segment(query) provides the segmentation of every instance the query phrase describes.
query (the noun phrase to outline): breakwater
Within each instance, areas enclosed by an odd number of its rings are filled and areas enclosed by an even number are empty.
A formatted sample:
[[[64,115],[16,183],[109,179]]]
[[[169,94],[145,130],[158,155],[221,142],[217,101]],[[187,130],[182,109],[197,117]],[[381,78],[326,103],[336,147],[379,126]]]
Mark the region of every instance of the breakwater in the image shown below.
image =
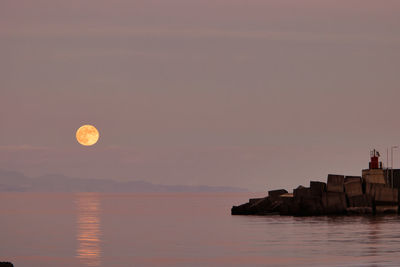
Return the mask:
[[[333,174],[329,174],[327,178],[327,182],[315,181],[310,181],[309,187],[298,186],[290,193],[283,189],[269,191],[267,196],[263,198],[251,199],[248,202],[238,206],[233,206],[231,210],[231,215],[264,215],[275,214],[299,216],[325,215],[334,214],[366,214],[389,213],[397,213],[399,204],[399,196],[397,188],[392,188],[387,178],[387,171],[380,168],[375,169],[371,169],[362,170],[362,176],[349,176]]]

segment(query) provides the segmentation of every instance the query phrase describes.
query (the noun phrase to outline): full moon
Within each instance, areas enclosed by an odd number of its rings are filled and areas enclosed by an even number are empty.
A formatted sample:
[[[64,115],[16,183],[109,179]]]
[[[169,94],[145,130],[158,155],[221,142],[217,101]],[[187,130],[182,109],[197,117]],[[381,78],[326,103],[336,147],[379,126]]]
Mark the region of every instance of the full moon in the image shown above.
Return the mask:
[[[83,125],[77,130],[76,134],[76,138],[79,143],[84,146],[91,146],[93,145],[98,141],[99,137],[99,133],[97,129],[94,126],[90,125]]]

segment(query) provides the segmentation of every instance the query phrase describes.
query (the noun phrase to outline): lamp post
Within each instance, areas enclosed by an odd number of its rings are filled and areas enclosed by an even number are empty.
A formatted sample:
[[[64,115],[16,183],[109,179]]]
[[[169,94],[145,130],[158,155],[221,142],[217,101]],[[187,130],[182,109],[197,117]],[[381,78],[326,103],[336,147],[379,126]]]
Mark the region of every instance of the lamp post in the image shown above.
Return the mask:
[[[390,181],[389,180],[389,149],[387,146],[386,153],[387,151],[386,160],[387,161],[386,168],[386,182]]]
[[[391,149],[391,185],[393,189],[393,150],[396,148],[398,148],[398,146],[392,146]]]

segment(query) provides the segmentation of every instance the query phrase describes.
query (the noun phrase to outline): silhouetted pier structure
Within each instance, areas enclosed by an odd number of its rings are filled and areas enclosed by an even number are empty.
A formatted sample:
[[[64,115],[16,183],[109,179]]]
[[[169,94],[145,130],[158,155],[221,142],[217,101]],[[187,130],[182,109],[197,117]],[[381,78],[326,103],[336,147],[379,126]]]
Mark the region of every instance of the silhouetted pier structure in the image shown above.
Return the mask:
[[[371,158],[368,169],[364,169],[361,176],[349,176],[333,174],[328,174],[327,183],[318,181],[310,181],[310,187],[299,186],[290,193],[283,189],[269,191],[267,196],[263,198],[251,199],[246,203],[239,206],[233,206],[231,210],[232,215],[264,215],[275,214],[301,216],[338,214],[367,214],[398,213],[399,207],[400,169],[384,169],[379,159],[379,154],[375,149],[371,151]]]

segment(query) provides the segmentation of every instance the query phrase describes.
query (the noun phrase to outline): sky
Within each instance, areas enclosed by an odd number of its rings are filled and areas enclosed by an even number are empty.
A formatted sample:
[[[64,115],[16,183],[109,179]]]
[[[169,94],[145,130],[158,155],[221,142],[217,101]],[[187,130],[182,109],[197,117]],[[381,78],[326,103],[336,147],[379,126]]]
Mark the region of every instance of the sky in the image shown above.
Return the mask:
[[[207,185],[231,185],[261,191],[284,187],[290,190],[300,184],[307,185],[310,180],[325,181],[328,173],[359,175],[368,165],[370,148],[380,150],[386,165],[386,148],[400,143],[399,105],[400,33],[400,2],[396,0],[376,1],[262,0],[186,0],[104,1],[57,0],[17,1],[2,0],[0,6],[0,169],[20,171],[31,177],[52,173],[94,179],[139,180],[162,184]],[[75,132],[82,124],[94,124],[100,132],[100,141],[93,147],[82,147],[75,141]],[[394,150],[394,167],[400,167],[400,150]]]

